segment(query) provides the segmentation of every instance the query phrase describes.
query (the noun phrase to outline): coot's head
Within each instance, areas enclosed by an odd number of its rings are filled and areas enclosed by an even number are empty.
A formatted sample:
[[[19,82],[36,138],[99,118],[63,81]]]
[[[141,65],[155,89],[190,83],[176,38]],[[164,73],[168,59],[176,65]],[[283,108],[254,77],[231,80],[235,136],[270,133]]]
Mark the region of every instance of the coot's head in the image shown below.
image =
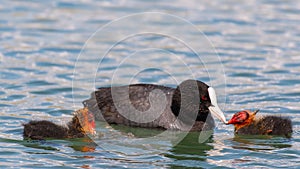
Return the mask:
[[[253,112],[252,112],[248,110],[243,110],[245,111],[242,111],[235,113],[231,119],[229,120],[227,124],[233,124],[237,130],[240,128],[241,128],[252,123],[256,114],[259,110],[257,110]]]
[[[200,81],[192,80],[186,80],[179,85],[174,92],[172,102],[171,108],[173,113],[177,116],[179,116],[179,119],[185,122],[190,122],[195,119],[198,121],[203,121],[205,122],[209,112],[214,116],[219,119],[224,123],[227,123],[224,114],[217,104],[217,99],[215,91],[213,88]]]
[[[75,127],[81,131],[82,133],[87,134],[94,135],[95,133],[95,121],[93,113],[92,113],[87,109],[89,108],[84,108],[75,112],[72,122],[72,126],[73,128]]]

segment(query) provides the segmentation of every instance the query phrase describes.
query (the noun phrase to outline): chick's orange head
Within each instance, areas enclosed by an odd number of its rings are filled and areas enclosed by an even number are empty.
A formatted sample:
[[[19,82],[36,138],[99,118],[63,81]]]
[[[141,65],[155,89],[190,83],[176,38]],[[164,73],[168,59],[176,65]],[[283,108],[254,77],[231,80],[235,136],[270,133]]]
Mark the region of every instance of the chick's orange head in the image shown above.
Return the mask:
[[[94,135],[96,133],[95,128],[95,119],[93,113],[91,112],[86,108],[85,108],[81,110],[80,113],[81,119],[80,117],[80,122],[82,126],[83,131],[87,134],[91,134]]]
[[[228,124],[241,124],[245,122],[249,117],[249,111],[240,111],[242,112],[238,112],[234,114],[232,118],[228,121]]]

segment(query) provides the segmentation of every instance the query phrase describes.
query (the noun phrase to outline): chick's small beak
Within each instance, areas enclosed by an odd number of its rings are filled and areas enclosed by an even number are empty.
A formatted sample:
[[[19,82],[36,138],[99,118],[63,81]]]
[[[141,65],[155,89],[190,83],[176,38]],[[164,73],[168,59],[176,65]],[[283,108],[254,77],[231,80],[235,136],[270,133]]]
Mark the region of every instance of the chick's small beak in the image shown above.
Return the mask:
[[[208,107],[209,110],[212,114],[214,116],[220,120],[225,124],[227,124],[227,122],[223,112],[222,111],[219,107],[217,103],[217,99],[215,91],[212,87],[209,87],[208,90],[209,95],[211,102],[211,106]]]

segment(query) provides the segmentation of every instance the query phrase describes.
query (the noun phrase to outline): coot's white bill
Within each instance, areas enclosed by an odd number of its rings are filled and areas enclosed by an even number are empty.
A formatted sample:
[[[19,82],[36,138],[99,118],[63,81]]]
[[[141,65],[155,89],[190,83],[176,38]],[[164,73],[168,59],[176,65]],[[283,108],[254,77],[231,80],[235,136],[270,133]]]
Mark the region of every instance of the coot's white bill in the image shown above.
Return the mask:
[[[222,111],[219,107],[217,103],[217,99],[215,90],[211,87],[209,87],[208,90],[209,95],[211,103],[212,104],[209,108],[209,110],[212,114],[214,116],[219,119],[225,124],[227,124],[227,122],[223,112]]]

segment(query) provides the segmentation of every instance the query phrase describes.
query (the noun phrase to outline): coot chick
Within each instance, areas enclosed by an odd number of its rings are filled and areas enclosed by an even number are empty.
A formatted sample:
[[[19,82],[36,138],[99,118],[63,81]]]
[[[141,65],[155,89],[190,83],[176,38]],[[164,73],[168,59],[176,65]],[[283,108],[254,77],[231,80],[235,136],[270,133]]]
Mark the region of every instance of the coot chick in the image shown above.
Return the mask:
[[[67,123],[67,126],[61,126],[49,121],[44,120],[38,121],[31,121],[28,123],[22,125],[24,126],[23,137],[26,139],[30,138],[31,139],[37,139],[39,140],[47,138],[61,139],[68,138],[78,138],[85,137],[89,134],[94,134],[95,132],[95,123],[93,113],[89,112],[87,108],[84,108],[79,110],[74,113],[74,116],[71,121]]]
[[[104,87],[100,88],[91,94],[91,98],[83,102],[84,106],[94,113],[96,120],[105,121],[111,124],[118,124],[137,127],[154,128],[188,131],[197,131],[213,129],[214,127],[214,122],[209,113],[221,120],[224,123],[228,123],[227,122],[223,113],[218,106],[215,91],[213,88],[200,81],[192,80],[185,80],[176,88],[174,88],[151,84],[134,84],[125,86],[111,87]]]
[[[234,114],[232,118],[228,121],[228,124],[233,124],[235,127],[235,132],[236,134],[245,135],[279,135],[287,137],[291,137],[292,131],[292,123],[290,119],[284,117],[278,116],[263,116],[257,117],[256,114],[259,110],[252,112],[248,110],[238,112]]]

